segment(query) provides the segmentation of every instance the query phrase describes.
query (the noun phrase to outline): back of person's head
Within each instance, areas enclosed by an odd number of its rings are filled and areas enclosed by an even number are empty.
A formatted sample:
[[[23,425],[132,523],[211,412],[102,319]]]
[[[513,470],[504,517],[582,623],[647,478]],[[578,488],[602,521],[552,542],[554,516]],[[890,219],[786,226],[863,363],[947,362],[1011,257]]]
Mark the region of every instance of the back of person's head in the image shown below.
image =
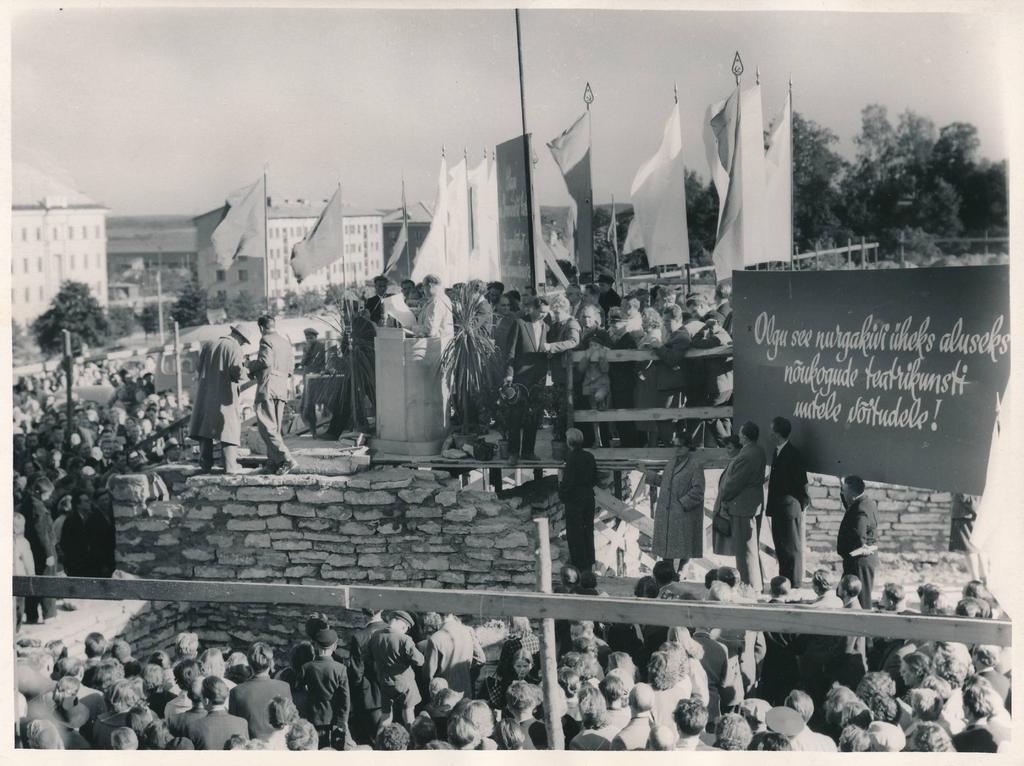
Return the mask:
[[[110,659],[102,660],[96,665],[86,670],[86,676],[84,680],[87,686],[102,692],[106,698],[115,684],[125,679],[124,668],[118,660]]]
[[[225,671],[225,666],[223,653],[221,649],[217,648],[210,648],[203,652],[199,659],[204,676],[214,676],[219,678],[223,678]]]
[[[991,612],[998,608],[998,602],[994,596],[982,581],[976,580],[971,580],[963,587],[962,596],[965,598],[975,598],[986,602],[989,606]]]
[[[812,576],[812,588],[816,594],[820,596],[834,590],[834,582],[831,574],[828,570],[820,569],[814,572]]]
[[[989,604],[983,600],[971,597],[967,597],[960,600],[957,604],[954,611],[955,615],[965,617],[979,619],[990,619],[992,615],[991,608]]]
[[[742,581],[738,569],[730,566],[722,566],[718,568],[717,575],[717,580],[728,585],[733,588],[737,587],[740,583]]]
[[[772,431],[784,439],[788,439],[790,437],[792,429],[792,424],[786,417],[778,416],[771,420],[771,427]]]
[[[108,645],[106,638],[100,633],[96,632],[92,632],[87,635],[84,641],[85,651],[86,657],[90,659],[104,656],[106,652]]]
[[[634,596],[642,598],[657,598],[660,590],[660,588],[655,578],[649,575],[645,575],[638,580],[634,589]]]
[[[964,713],[975,719],[986,719],[994,715],[996,711],[996,695],[990,682],[982,676],[975,675],[969,677],[964,685],[962,695]]]
[[[620,676],[614,674],[607,675],[600,682],[599,687],[609,708],[616,706],[621,707],[625,705],[628,695],[630,691],[626,684]]]
[[[873,715],[871,709],[862,701],[858,697],[845,703],[838,711],[839,715],[838,722],[840,730],[848,725],[853,725],[865,729],[869,726],[873,719]]]
[[[638,683],[634,685],[629,694],[629,703],[633,716],[650,711],[654,705],[655,697],[653,688],[648,683]]]
[[[853,574],[843,575],[839,585],[839,592],[844,598],[851,599],[855,599],[860,595],[862,588],[862,584],[860,578]]]
[[[746,750],[753,736],[749,725],[743,716],[733,713],[727,713],[718,720],[715,729],[715,746],[723,750],[733,751]]]
[[[276,729],[282,729],[289,725],[299,718],[296,706],[291,699],[281,696],[275,696],[268,704],[268,720],[271,726]]]
[[[665,725],[657,725],[652,727],[647,746],[647,751],[670,751],[674,750],[678,741],[678,736],[673,727]]]
[[[657,692],[668,689],[675,685],[679,679],[679,668],[667,652],[658,651],[652,654],[648,663],[647,670],[648,681]]]
[[[889,582],[884,585],[881,598],[884,607],[888,610],[894,610],[898,605],[902,603],[905,597],[904,588],[898,583]]]
[[[227,739],[223,748],[225,750],[242,750],[246,749],[246,745],[249,741],[247,737],[238,734],[234,734]]]
[[[908,737],[905,752],[955,752],[951,737],[945,728],[938,723],[930,722],[923,722],[917,724],[910,733]]]
[[[832,727],[837,729],[844,706],[848,703],[858,699],[854,691],[845,686],[838,685],[834,685],[827,693],[824,701],[823,712],[826,722]]]
[[[704,578],[704,586],[706,590],[710,589],[712,584],[717,581],[718,577],[718,568],[712,568],[707,571]]]
[[[311,641],[301,641],[292,648],[290,655],[290,664],[293,670],[298,671],[307,663],[313,661],[316,657],[316,652]]]
[[[933,657],[933,672],[940,678],[947,682],[954,690],[962,687],[964,681],[971,672],[971,662],[966,647],[961,646],[961,651],[952,651],[944,650],[941,646],[937,648]]]
[[[138,737],[132,729],[127,727],[118,727],[113,730],[109,736],[110,750],[137,750],[139,745]]]
[[[247,654],[247,660],[250,667],[254,673],[271,672],[274,662],[274,656],[272,650],[266,643],[258,642],[251,645]]]
[[[580,582],[580,572],[575,566],[569,565],[563,565],[560,569],[560,580],[563,586],[570,589],[574,588]]]
[[[711,585],[707,593],[706,600],[711,602],[730,603],[733,601],[733,588],[726,583],[721,581],[714,581]]]
[[[225,682],[220,678],[213,676],[208,676],[203,679],[202,686],[202,698],[205,704],[213,706],[218,706],[223,705],[227,702],[229,690]]]
[[[705,730],[709,719],[707,707],[697,699],[693,698],[679,700],[673,713],[673,719],[681,737],[690,737],[697,736]]]
[[[740,429],[740,433],[752,443],[756,443],[759,438],[759,427],[755,423],[748,421],[743,424]]]
[[[110,689],[107,701],[108,705],[114,712],[121,713],[127,712],[138,703],[141,701],[134,684],[127,680],[116,681]]]
[[[75,676],[63,676],[57,682],[53,691],[53,698],[55,703],[59,706],[65,703],[70,704],[75,704],[78,696],[81,685],[79,679]]]
[[[605,675],[596,653],[584,653],[579,655],[579,661],[576,669],[584,683],[592,679],[597,682],[601,681]]]
[[[937,585],[930,583],[920,585],[917,591],[920,601],[920,605],[922,614],[940,614],[944,613],[946,609],[941,589]]]
[[[481,737],[480,733],[472,723],[461,716],[455,716],[449,718],[447,726],[447,740],[454,748],[461,750],[472,749],[480,742]]]
[[[187,693],[195,681],[202,678],[202,673],[199,663],[194,659],[182,659],[174,667],[173,674],[175,682],[179,688]]]
[[[148,696],[164,690],[166,682],[165,671],[159,666],[148,662],[143,668],[142,677],[144,688],[144,693]]]
[[[1002,653],[1002,649],[997,645],[992,645],[978,644],[974,649],[972,654],[975,667],[978,672],[988,668],[994,668],[999,662]]]
[[[660,560],[655,563],[652,572],[654,578],[660,587],[679,580],[679,576],[671,560]]]
[[[870,735],[866,729],[855,725],[847,725],[842,730],[838,742],[838,746],[839,752],[867,752],[871,750],[873,743]]]
[[[580,654],[591,654],[597,657],[598,651],[598,644],[594,637],[590,636],[580,636],[573,640],[573,650]]]
[[[770,581],[770,595],[775,598],[782,598],[788,596],[790,592],[790,582],[787,577],[779,575],[774,577]]]
[[[132,652],[130,644],[126,641],[122,639],[117,639],[110,643],[109,654],[123,664],[127,663],[132,657]]]
[[[812,698],[805,692],[801,690],[793,690],[786,698],[783,705],[797,711],[806,723],[810,720],[814,712],[814,704]]]
[[[855,475],[852,475],[844,477],[843,482],[848,488],[854,497],[857,497],[865,493],[866,485],[864,481],[861,477]]]
[[[437,733],[435,722],[426,711],[422,711],[412,723],[410,727],[410,742],[409,749],[416,750],[422,749],[431,741],[436,739]]]
[[[923,720],[937,720],[946,702],[952,695],[952,689],[949,684],[938,677],[933,675],[927,675],[917,689],[912,689],[909,693],[911,704],[915,711],[915,715]],[[937,708],[938,712],[934,718],[927,717],[929,711]],[[919,716],[917,711],[920,704],[921,711]]]
[[[296,719],[288,728],[285,737],[287,749],[290,751],[298,751],[317,750],[319,745],[319,739],[318,734],[313,724],[303,719]]]
[[[857,696],[866,703],[870,697],[879,694],[885,694],[891,696],[895,696],[896,692],[896,685],[895,681],[889,673],[884,671],[869,671],[863,676],[858,684],[856,691]]]
[[[54,673],[55,679],[59,679],[66,676],[71,676],[80,677],[83,671],[83,663],[78,657],[70,656],[59,658],[55,664]]]
[[[748,751],[791,751],[795,749],[789,737],[779,733],[771,731],[762,731],[754,735],[748,747]]]
[[[68,648],[62,639],[56,639],[55,640],[47,641],[45,647],[47,651],[51,654],[55,662],[67,656],[68,656]]]
[[[166,651],[159,650],[150,654],[146,661],[149,663],[158,665],[165,670],[170,670],[173,666],[170,657]]]
[[[482,738],[486,738],[492,735],[494,727],[494,714],[487,702],[480,700],[466,700],[466,704],[460,715],[473,724],[479,732]]]
[[[176,636],[175,643],[175,651],[178,658],[196,658],[198,654],[199,644],[199,638],[197,634],[192,632],[181,632]]]
[[[577,671],[572,668],[563,666],[558,671],[558,681],[563,690],[568,697],[575,697],[580,688],[582,681]]]
[[[607,703],[600,690],[589,685],[585,685],[578,693],[579,709],[582,724],[584,729],[599,729],[607,723]]]
[[[375,742],[374,749],[381,751],[400,751],[407,750],[410,740],[409,733],[400,724],[393,723],[381,728],[378,733]]]
[[[148,724],[140,740],[140,748],[146,750],[164,750],[173,737],[165,720],[157,718]]]
[[[524,681],[513,681],[509,686],[506,693],[506,706],[509,711],[515,714],[520,714],[524,712],[532,710],[538,704],[534,693],[532,685]]]
[[[496,734],[496,741],[500,750],[522,750],[525,743],[525,736],[521,726],[514,719],[508,718],[504,718],[498,722]]]
[[[25,745],[27,749],[43,749],[64,750],[63,741],[54,723],[46,719],[34,719],[27,724],[25,734]]]
[[[145,731],[149,724],[157,717],[145,702],[138,702],[129,712],[127,721],[129,726],[136,735],[137,739],[141,741]]]

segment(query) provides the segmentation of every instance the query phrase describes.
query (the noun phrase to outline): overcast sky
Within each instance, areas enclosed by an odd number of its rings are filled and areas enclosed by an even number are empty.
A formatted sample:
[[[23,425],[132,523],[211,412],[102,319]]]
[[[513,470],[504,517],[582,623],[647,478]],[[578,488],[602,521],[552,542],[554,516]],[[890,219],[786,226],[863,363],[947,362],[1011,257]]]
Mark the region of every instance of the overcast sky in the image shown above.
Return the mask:
[[[398,206],[403,171],[410,200],[433,200],[441,145],[453,162],[466,148],[473,163],[495,144],[521,133],[513,11],[179,10],[102,9],[21,13],[13,18],[13,159],[64,170],[82,191],[107,204],[114,214],[198,213],[220,205],[228,191],[251,182],[268,163],[271,196],[325,198],[341,179],[347,203],[369,207]],[[996,20],[979,16],[810,13],[592,12],[531,10],[522,13],[528,123],[540,161],[534,187],[545,205],[567,202],[557,169],[544,144],[570,125],[583,109],[582,94],[588,80],[597,98],[592,107],[595,200],[626,200],[634,172],[658,146],[676,81],[683,118],[683,150],[687,165],[708,177],[700,129],[706,105],[729,94],[733,53],[739,48],[751,82],[759,66],[767,122],[783,102],[787,78],[793,74],[795,110],[837,132],[843,153],[851,157],[863,106],[874,101],[888,106],[892,120],[908,107],[941,125],[962,120],[978,126],[983,156],[1002,160],[1007,150]]]

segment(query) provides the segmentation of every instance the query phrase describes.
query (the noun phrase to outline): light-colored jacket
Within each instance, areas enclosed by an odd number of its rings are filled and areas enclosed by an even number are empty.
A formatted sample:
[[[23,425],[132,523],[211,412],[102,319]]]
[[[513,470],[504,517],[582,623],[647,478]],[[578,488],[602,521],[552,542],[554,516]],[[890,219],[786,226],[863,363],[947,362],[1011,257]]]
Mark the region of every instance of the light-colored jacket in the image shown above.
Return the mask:
[[[230,445],[238,445],[240,441],[240,419],[238,400],[243,358],[238,342],[229,336],[203,343],[200,353],[197,391],[194,400],[189,433],[192,438],[214,439]]]
[[[294,348],[288,338],[276,332],[271,332],[262,336],[259,346],[259,352],[256,364],[257,389],[255,401],[274,400],[286,400],[290,397],[291,378],[295,364],[295,355]]]

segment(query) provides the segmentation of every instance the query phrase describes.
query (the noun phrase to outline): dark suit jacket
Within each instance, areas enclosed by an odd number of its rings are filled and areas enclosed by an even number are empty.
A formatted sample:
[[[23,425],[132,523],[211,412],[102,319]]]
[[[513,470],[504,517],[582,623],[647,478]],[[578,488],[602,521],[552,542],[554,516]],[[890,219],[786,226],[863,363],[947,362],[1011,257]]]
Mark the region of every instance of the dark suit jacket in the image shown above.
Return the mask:
[[[528,389],[535,385],[543,384],[548,371],[547,340],[548,327],[544,324],[540,324],[539,342],[535,342],[530,327],[530,323],[520,319],[516,321],[510,337],[508,366],[506,375],[511,374],[514,382],[523,385]]]
[[[685,356],[691,342],[691,336],[683,326],[666,337],[663,345],[652,349],[659,361],[654,365],[658,391],[665,392],[675,392],[684,390],[686,385]]]
[[[373,661],[368,649],[370,639],[374,633],[388,630],[388,626],[383,621],[377,620],[354,632],[350,638],[349,647],[350,656],[348,666],[350,696],[354,712],[377,710],[381,708],[381,699],[380,686]]]
[[[307,691],[305,718],[315,726],[335,725],[342,726],[347,724],[350,704],[347,669],[330,657],[319,657],[304,665],[301,672],[301,677]]]
[[[609,364],[609,377],[610,387],[613,393],[613,398],[619,398],[616,394],[624,394],[631,396],[637,382],[636,362],[614,362]],[[628,332],[624,333],[618,340],[614,340],[609,332],[600,329],[593,339],[610,349],[617,350],[635,350],[637,346],[636,340],[633,335]]]
[[[746,444],[731,462],[720,490],[722,505],[729,515],[744,518],[754,517],[763,503],[763,483],[766,460],[763,449],[757,444]]]
[[[772,457],[767,507],[767,515],[772,516],[775,509],[783,505],[784,498],[788,496],[795,498],[803,508],[807,502],[805,487],[808,480],[802,457],[796,447],[788,441],[778,453],[772,448]]]
[[[872,545],[876,542],[877,520],[877,509],[874,501],[866,496],[861,496],[848,508],[840,524],[837,540],[837,553],[842,557],[847,557],[853,551],[866,545]]]
[[[555,355],[550,357],[549,364],[552,380],[555,385],[566,385],[568,374],[569,353],[580,345],[581,331],[579,323],[572,318],[553,323],[547,334],[547,350]]]
[[[266,738],[275,731],[269,720],[269,704],[274,697],[292,698],[290,686],[284,681],[256,677],[238,685],[231,689],[229,697],[229,713],[244,718],[248,723],[250,738]]]
[[[192,742],[195,750],[207,750],[216,751],[223,750],[228,739],[235,735],[248,738],[248,725],[245,719],[232,715],[224,710],[211,711],[204,717],[193,719],[189,723],[186,735]]]
[[[25,518],[25,536],[31,548],[36,568],[35,574],[42,574],[45,567],[45,560],[49,557],[56,557],[56,537],[53,524],[53,518],[49,510],[38,497],[27,496],[20,508],[22,514]]]

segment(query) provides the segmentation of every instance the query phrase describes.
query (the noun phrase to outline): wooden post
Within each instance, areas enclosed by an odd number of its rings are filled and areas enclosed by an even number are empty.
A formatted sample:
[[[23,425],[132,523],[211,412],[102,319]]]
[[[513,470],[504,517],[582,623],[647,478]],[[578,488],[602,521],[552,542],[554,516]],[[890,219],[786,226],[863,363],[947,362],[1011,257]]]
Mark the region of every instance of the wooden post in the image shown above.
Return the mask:
[[[794,243],[792,250],[789,266],[789,270],[795,270],[796,261],[796,257],[798,254],[798,247]]]
[[[862,268],[867,268],[867,252],[865,244],[867,239],[863,236],[861,236],[861,262]]]
[[[70,443],[70,435],[73,429],[72,426],[74,410],[73,399],[73,366],[74,362],[72,354],[71,335],[69,330],[63,329],[62,331],[64,343],[64,357],[66,380],[66,409],[67,421],[65,430],[67,443]]]
[[[574,428],[574,400],[573,396],[574,378],[574,364],[571,351],[564,353],[565,363],[568,365],[565,403],[566,409],[566,429]],[[560,435],[556,433],[553,437],[554,441],[559,441],[559,435],[563,441],[566,434]]]
[[[984,233],[984,255],[988,256],[989,252],[989,233],[987,228]]]
[[[902,269],[905,265],[904,238],[904,234],[901,229],[899,236],[899,265]]]
[[[852,239],[848,237],[846,251],[847,263],[848,267],[852,265]]]
[[[558,697],[558,690],[554,620],[550,617],[542,619],[542,630],[540,635],[542,688],[544,701],[544,716],[549,750],[563,750],[565,745],[563,732],[559,712],[554,709],[554,702]],[[546,516],[534,517],[538,539],[537,588],[542,593],[552,593],[552,570],[549,535],[549,524]]]
[[[820,257],[819,253],[820,245],[820,241],[816,239],[814,248],[815,266],[815,270],[820,270]]]
[[[182,375],[181,352],[179,329],[179,324],[176,319],[173,324],[174,338],[174,350],[175,364],[176,386],[176,395],[179,409],[181,407],[182,397]]]

